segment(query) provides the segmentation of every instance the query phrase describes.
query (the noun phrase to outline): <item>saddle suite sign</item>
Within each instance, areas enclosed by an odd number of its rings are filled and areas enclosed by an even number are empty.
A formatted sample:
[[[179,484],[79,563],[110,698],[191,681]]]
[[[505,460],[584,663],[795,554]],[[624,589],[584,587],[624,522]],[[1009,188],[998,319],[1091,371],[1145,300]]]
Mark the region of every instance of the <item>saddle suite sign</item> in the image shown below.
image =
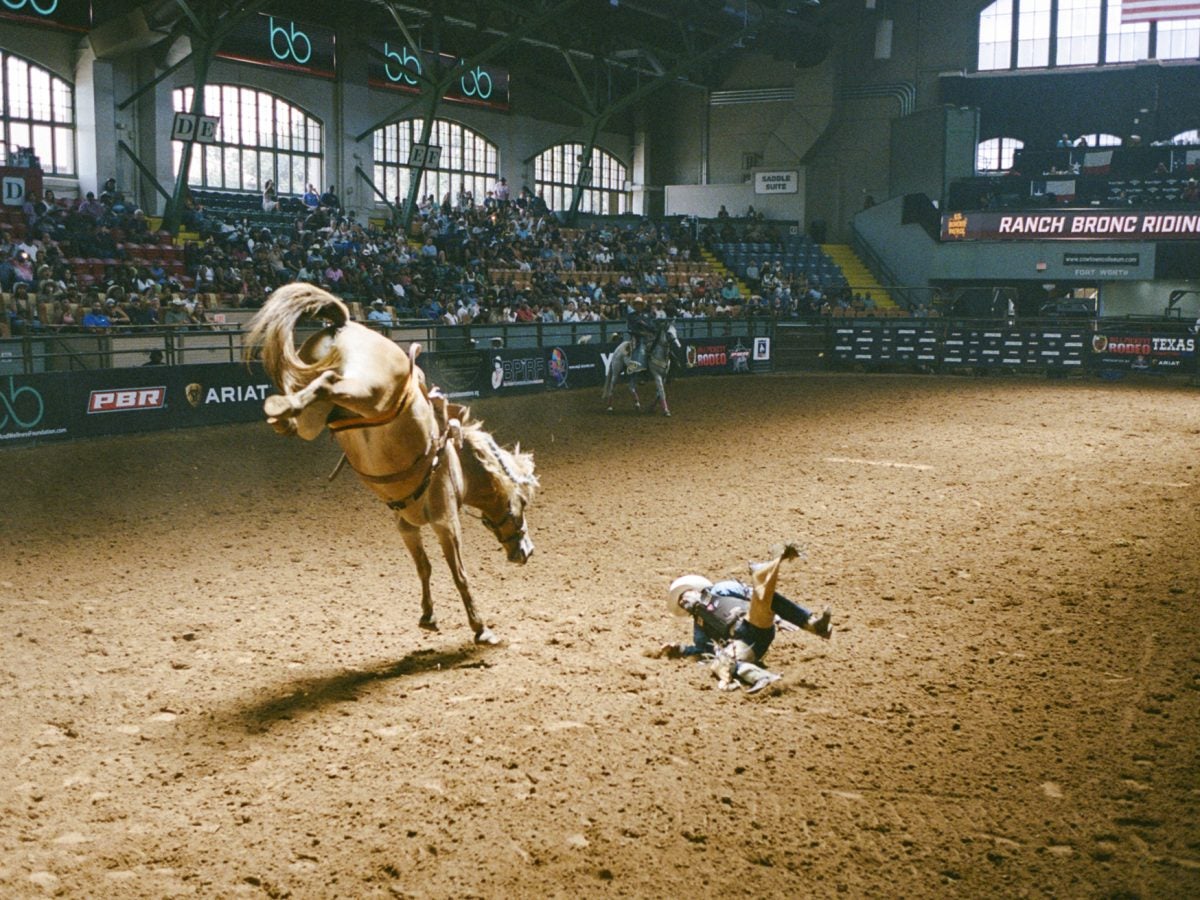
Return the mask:
[[[799,186],[798,172],[794,170],[784,171],[757,171],[754,176],[755,194],[798,194]]]

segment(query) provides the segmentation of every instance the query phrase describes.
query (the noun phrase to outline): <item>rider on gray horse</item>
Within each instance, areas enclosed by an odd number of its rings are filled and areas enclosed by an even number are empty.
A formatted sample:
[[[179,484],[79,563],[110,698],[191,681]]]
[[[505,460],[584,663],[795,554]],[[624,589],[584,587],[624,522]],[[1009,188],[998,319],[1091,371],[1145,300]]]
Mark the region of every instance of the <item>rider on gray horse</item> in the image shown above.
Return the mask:
[[[631,374],[644,371],[647,365],[646,350],[658,333],[652,317],[645,312],[645,300],[639,296],[632,301],[627,316],[627,328],[632,345],[626,364],[626,372]]]

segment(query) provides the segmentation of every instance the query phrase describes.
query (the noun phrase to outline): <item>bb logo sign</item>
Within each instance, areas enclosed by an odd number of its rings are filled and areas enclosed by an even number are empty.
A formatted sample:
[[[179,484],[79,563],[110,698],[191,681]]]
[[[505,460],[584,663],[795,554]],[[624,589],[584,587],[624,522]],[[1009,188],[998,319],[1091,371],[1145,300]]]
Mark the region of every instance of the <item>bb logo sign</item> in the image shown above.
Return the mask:
[[[389,81],[396,83],[405,83],[415,87],[418,83],[418,78],[422,73],[422,66],[417,56],[411,53],[408,47],[404,46],[400,52],[390,49],[388,44],[385,40],[384,47],[384,54],[387,59],[385,66],[385,72]],[[393,71],[392,60],[399,64],[399,72]]]
[[[312,41],[305,32],[297,28],[295,21],[289,21],[286,28],[282,25],[277,25],[273,17],[269,17],[269,45],[273,56],[277,59],[284,62],[291,61],[301,65],[307,64],[312,56]]]
[[[20,12],[27,9],[35,14],[43,16],[51,16],[57,9],[59,0],[2,0],[4,7],[15,12]]]
[[[494,85],[492,78],[482,67],[477,66],[460,78],[460,84],[463,94],[468,97],[476,97],[481,100],[487,100],[492,96]]]
[[[90,392],[87,410],[88,414],[163,408],[165,404],[166,386],[105,390],[98,390]]]

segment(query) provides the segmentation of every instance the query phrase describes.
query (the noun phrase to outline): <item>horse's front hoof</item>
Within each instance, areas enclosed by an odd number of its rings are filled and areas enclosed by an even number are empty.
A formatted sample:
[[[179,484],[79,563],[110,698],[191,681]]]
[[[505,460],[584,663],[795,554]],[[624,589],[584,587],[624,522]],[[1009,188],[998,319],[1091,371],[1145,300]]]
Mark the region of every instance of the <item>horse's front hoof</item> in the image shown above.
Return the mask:
[[[433,616],[422,616],[418,623],[420,629],[428,631],[438,631],[437,619]]]
[[[494,646],[499,645],[501,641],[490,629],[486,627],[475,635],[474,642],[478,645],[483,645]]]
[[[294,411],[290,401],[286,396],[279,394],[272,394],[265,399],[263,407],[265,414],[270,418],[282,418],[288,416]]]

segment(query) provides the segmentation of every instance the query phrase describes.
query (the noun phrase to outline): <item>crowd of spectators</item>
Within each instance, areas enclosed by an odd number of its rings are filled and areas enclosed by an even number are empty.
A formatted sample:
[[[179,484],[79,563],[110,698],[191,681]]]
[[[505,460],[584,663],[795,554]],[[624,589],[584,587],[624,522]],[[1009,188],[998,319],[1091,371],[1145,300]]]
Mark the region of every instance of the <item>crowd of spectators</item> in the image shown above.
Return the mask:
[[[722,282],[702,256],[701,245],[732,236],[751,241],[778,240],[774,224],[756,215],[737,225],[723,217],[700,228],[641,220],[635,224],[597,224],[566,229],[541,198],[524,188],[510,201],[506,187],[499,185],[480,204],[465,190],[420,199],[411,232],[357,221],[353,212],[344,215],[335,193],[326,192],[318,198],[311,186],[302,199],[302,208],[281,216],[271,227],[216,216],[202,206],[192,208],[188,223],[203,239],[188,246],[188,267],[198,292],[220,294],[228,305],[257,308],[276,286],[293,281],[309,281],[368,309],[365,319],[381,323],[417,319],[447,324],[615,320],[625,318],[639,296],[653,315],[680,317],[757,314],[818,315],[830,299],[801,275],[766,271],[746,290],[731,278]]]
[[[28,195],[17,220],[8,219],[0,244],[0,290],[4,295],[4,320],[11,334],[18,335],[53,328],[96,332],[127,324],[164,324],[186,311],[192,325],[204,318],[203,310],[196,312],[197,302],[160,259],[138,266],[126,251],[126,245],[149,244],[157,240],[144,213],[125,198],[113,179],[107,180],[98,198],[92,191],[76,202],[60,200],[51,189]],[[103,260],[103,274],[94,277],[79,270],[78,259]]]
[[[370,224],[345,211],[333,185],[319,192],[310,184],[302,197],[280,197],[271,183],[264,188],[261,204],[271,224],[209,209],[186,194],[183,227],[200,235],[184,247],[184,276],[173,273],[161,260],[135,261],[124,248],[156,240],[146,216],[123,196],[111,178],[97,198],[91,191],[75,204],[57,200],[50,190],[24,204],[23,222],[0,247],[0,284],[11,334],[54,328],[100,332],[128,325],[202,327],[210,320],[208,306],[258,308],[277,286],[307,280],[359,305],[365,320],[382,324],[415,319],[447,324],[623,320],[638,306],[658,318],[766,315],[797,317],[828,315],[836,308],[865,308],[848,290],[829,294],[800,274],[764,266],[747,284],[720,278],[701,248],[718,240],[777,241],[777,227],[752,210],[740,221],[723,214],[711,222],[594,224],[566,229],[541,198],[525,188],[511,198],[505,183],[478,202],[466,191],[421,199],[409,233],[397,223]],[[71,262],[78,258],[107,260],[103,275],[83,281]]]

